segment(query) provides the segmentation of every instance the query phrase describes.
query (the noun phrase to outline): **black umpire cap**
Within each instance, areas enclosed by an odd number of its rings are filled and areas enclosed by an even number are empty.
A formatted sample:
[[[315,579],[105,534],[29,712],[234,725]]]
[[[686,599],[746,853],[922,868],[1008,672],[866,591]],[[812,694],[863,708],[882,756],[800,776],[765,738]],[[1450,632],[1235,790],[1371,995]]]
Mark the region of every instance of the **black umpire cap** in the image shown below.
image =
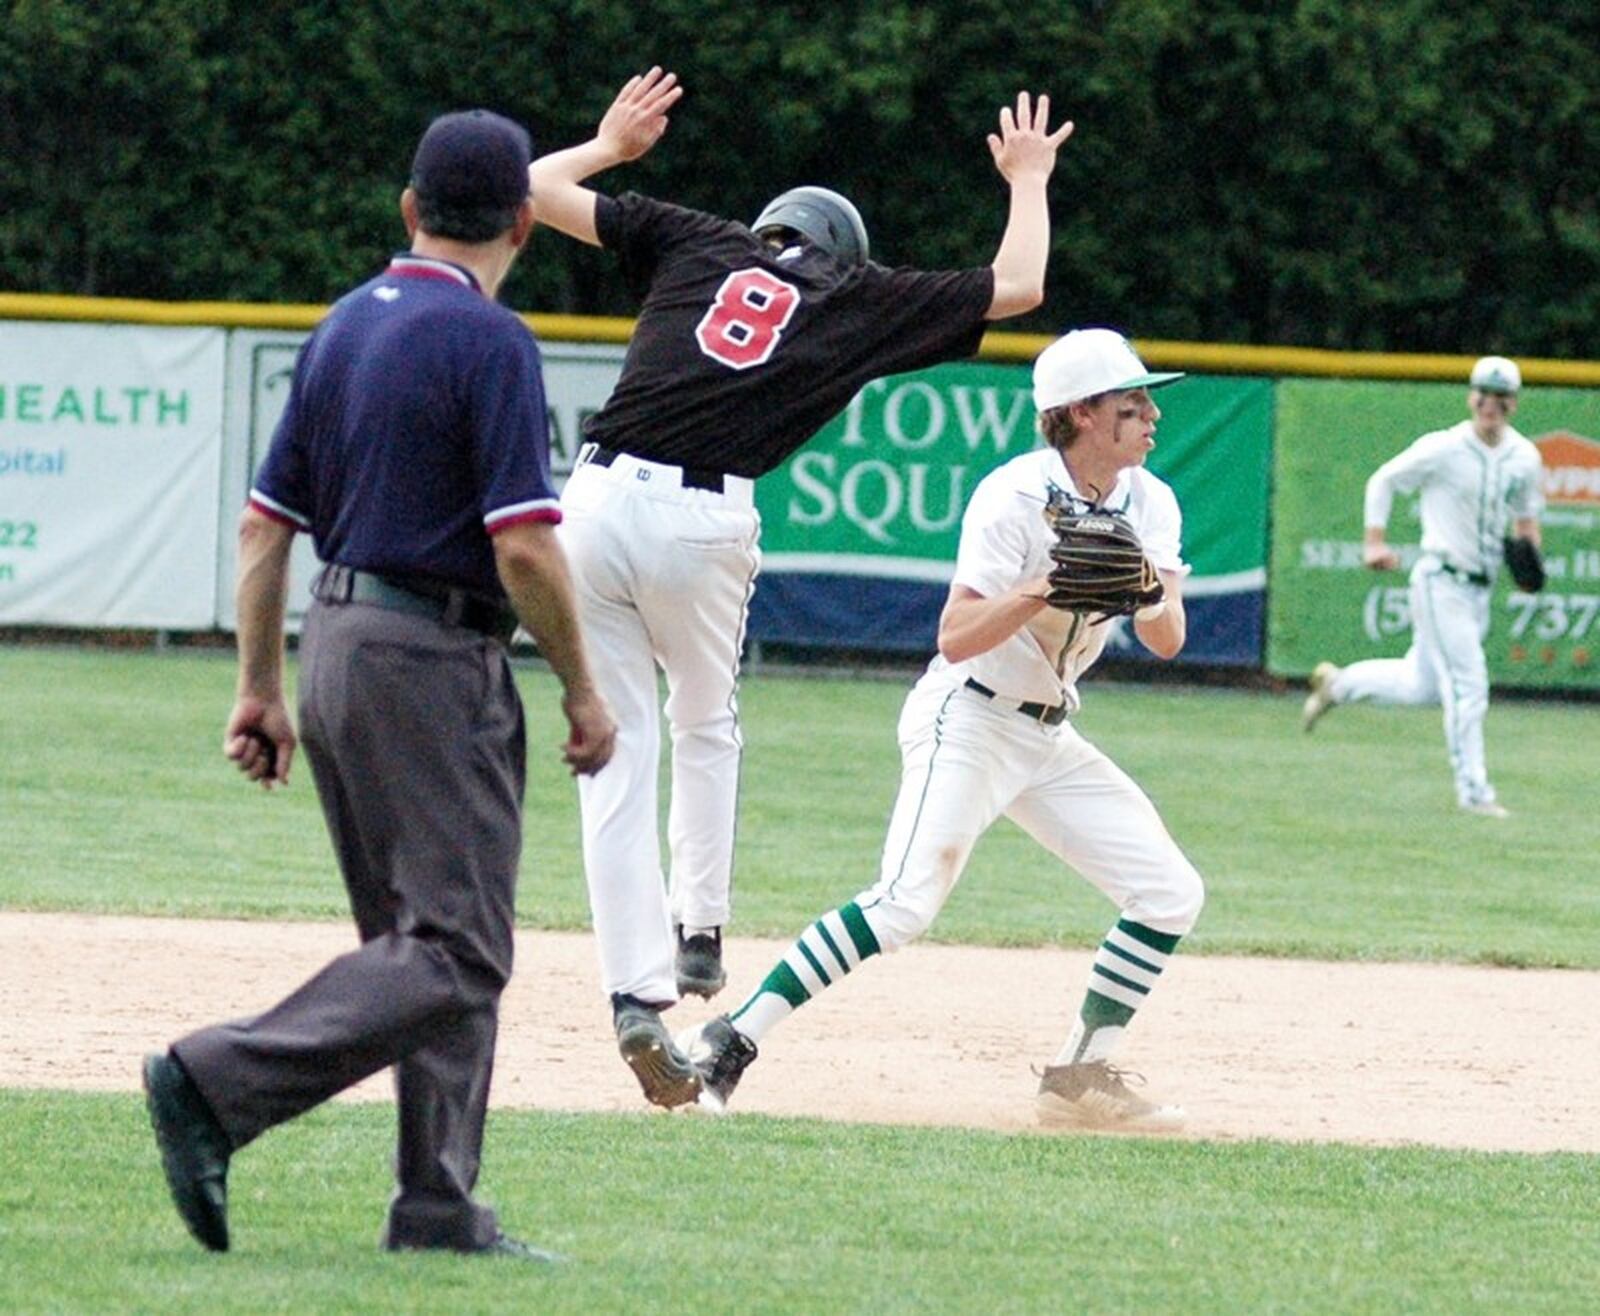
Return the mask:
[[[528,170],[533,150],[528,132],[510,119],[486,110],[476,109],[442,115],[431,122],[418,146],[411,169],[411,184],[420,197],[439,205],[466,210],[476,209],[513,211],[529,194]]]

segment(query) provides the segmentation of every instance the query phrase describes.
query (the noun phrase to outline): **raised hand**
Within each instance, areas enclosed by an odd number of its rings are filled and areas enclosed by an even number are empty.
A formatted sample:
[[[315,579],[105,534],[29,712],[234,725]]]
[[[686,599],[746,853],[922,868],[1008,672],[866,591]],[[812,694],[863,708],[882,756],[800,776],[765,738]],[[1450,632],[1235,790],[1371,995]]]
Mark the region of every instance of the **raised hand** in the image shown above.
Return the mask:
[[[1046,179],[1054,168],[1057,150],[1075,130],[1073,121],[1065,121],[1053,133],[1048,130],[1050,103],[1048,94],[1040,94],[1035,104],[1026,90],[1018,93],[1015,110],[1010,106],[1003,106],[999,113],[1000,132],[988,134],[987,139],[997,169],[1009,183],[1030,175]]]
[[[596,136],[619,162],[637,159],[653,147],[668,128],[668,111],[682,97],[683,89],[674,74],[654,65],[646,74],[633,76],[622,88],[601,120]]]

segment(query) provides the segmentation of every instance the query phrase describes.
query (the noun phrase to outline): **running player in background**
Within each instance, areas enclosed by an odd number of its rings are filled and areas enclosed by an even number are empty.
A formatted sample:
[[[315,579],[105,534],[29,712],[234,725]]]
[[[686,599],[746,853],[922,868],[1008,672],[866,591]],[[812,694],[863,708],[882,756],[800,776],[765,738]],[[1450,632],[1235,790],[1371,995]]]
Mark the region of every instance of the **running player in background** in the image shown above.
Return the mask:
[[[1341,668],[1325,661],[1314,668],[1301,719],[1306,732],[1334,705],[1364,699],[1393,704],[1442,704],[1445,737],[1459,808],[1492,819],[1509,816],[1487,777],[1483,728],[1489,701],[1489,682],[1483,642],[1489,628],[1492,587],[1500,565],[1506,529],[1540,547],[1541,461],[1537,448],[1508,423],[1516,410],[1521,381],[1519,366],[1502,356],[1480,358],[1470,373],[1469,418],[1448,429],[1425,434],[1376,470],[1366,485],[1363,561],[1371,570],[1398,570],[1401,558],[1385,539],[1394,493],[1420,492],[1421,554],[1409,575],[1413,643],[1403,659],[1370,659]]]
[[[735,690],[748,607],[760,561],[753,483],[804,444],[871,379],[974,354],[987,322],[1026,312],[1041,303],[1050,230],[1045,187],[1072,123],[1048,130],[1049,98],[1020,93],[987,141],[1010,195],[1006,227],[990,264],[946,273],[888,268],[869,262],[867,230],[853,203],[822,187],[799,187],[774,198],[752,226],[631,193],[609,198],[580,185],[593,174],[643,155],[659,140],[682,90],[674,75],[655,68],[624,85],[589,142],[539,158],[531,166],[532,194],[540,223],[615,253],[641,308],[616,390],[585,428],[586,440],[562,497],[562,540],[575,572],[580,611],[600,683],[620,727],[609,771],[579,782],[585,867],[605,989],[611,1000],[620,1050],[650,1101],[671,1107],[697,1098],[701,1076],[673,1044],[658,1015],[687,991],[710,997],[724,985],[720,930],[728,922],[741,742]],[[670,898],[661,867],[656,788],[659,751],[658,667],[665,671],[672,749]]]

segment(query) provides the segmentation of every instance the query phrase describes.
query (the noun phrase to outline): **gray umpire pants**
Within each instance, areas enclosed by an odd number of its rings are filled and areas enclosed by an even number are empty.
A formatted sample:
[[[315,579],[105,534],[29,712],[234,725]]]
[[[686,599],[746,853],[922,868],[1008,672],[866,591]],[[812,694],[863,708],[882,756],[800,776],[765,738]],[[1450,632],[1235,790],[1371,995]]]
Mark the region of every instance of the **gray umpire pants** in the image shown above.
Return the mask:
[[[473,1201],[496,1040],[499,996],[512,970],[514,895],[526,763],[523,713],[504,646],[474,631],[370,605],[313,603],[301,643],[300,732],[359,931],[361,947],[333,961],[278,1005],[258,1016],[196,1031],[173,1047],[237,1148],[384,1067],[395,1066],[399,1125],[396,1187],[383,1240],[387,1246],[476,1249],[498,1232],[493,1211]]]

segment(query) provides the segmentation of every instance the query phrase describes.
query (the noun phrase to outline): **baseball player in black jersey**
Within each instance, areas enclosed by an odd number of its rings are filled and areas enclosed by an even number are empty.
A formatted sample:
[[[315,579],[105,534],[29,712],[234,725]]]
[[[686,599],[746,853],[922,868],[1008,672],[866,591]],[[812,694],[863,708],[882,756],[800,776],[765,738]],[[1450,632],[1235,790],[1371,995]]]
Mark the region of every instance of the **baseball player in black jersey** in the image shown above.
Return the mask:
[[[536,159],[529,172],[539,221],[615,254],[642,306],[616,390],[587,427],[576,468],[563,493],[561,537],[575,575],[583,626],[619,730],[609,771],[579,780],[586,874],[606,993],[611,997],[620,1048],[650,1101],[671,1107],[697,1098],[701,1077],[667,1035],[658,1013],[688,991],[710,997],[724,985],[720,932],[728,920],[741,742],[735,686],[748,608],[760,559],[752,483],[799,448],[871,379],[973,354],[989,321],[1023,313],[1041,304],[1049,234],[1046,184],[1072,123],[1048,131],[1049,99],[1021,93],[987,141],[1011,195],[1005,231],[990,265],[946,272],[892,269],[869,262],[866,226],[849,200],[824,188],[802,187],[780,194],[750,226],[628,192],[612,199],[580,185],[594,173],[645,154],[660,138],[682,90],[674,75],[655,68],[626,82],[589,142]],[[670,895],[661,869],[656,788],[659,747],[658,666],[666,674],[672,751]]]

